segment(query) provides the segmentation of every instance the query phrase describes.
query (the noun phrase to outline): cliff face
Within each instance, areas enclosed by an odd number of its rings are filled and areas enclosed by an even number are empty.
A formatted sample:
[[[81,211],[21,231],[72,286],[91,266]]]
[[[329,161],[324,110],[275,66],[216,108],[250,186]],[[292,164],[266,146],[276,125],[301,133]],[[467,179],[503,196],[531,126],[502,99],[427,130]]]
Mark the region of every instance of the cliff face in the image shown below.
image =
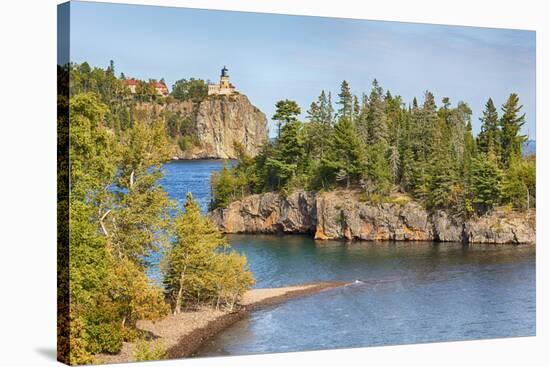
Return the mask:
[[[317,194],[306,192],[295,192],[285,199],[274,193],[252,195],[233,203],[226,209],[217,209],[209,214],[220,229],[227,233],[312,233],[317,240],[332,239],[442,241],[477,243],[535,243],[535,218],[534,211],[523,213],[497,211],[488,216],[465,221],[456,220],[443,211],[429,212],[413,201],[402,204],[385,203],[376,205],[361,202],[356,192],[344,190]]]
[[[204,159],[208,158],[229,159],[237,158],[237,152],[234,144],[238,142],[249,156],[257,156],[261,147],[268,139],[267,120],[265,114],[252,104],[245,95],[237,94],[228,96],[211,96],[200,102],[194,103],[190,101],[180,102],[173,102],[162,105],[143,103],[136,107],[137,114],[144,119],[151,121],[156,118],[162,117],[166,118],[167,114],[177,114],[182,119],[187,119],[191,122],[188,129],[192,137],[183,150],[175,138],[172,156],[179,159]]]
[[[246,95],[232,95],[211,97],[199,103],[194,116],[194,127],[199,145],[181,152],[177,156],[183,159],[216,158],[229,159],[238,157],[234,146],[235,142],[241,144],[247,154],[251,156],[257,155],[262,145],[266,142],[268,134],[267,129],[267,120],[265,114],[251,104]]]

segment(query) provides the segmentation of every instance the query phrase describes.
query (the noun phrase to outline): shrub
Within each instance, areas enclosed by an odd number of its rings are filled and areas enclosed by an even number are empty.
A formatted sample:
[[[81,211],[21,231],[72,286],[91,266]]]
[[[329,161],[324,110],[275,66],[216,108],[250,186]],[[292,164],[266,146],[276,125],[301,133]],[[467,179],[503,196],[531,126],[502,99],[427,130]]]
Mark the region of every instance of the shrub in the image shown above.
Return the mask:
[[[105,353],[114,354],[119,353],[122,347],[123,337],[120,323],[112,322],[110,323],[101,323],[88,326],[87,331],[87,348],[92,354]]]
[[[134,352],[134,357],[136,361],[151,361],[165,359],[167,355],[167,350],[163,343],[159,340],[153,342],[149,342],[142,339],[137,342]]]
[[[181,136],[178,140],[178,145],[182,151],[184,151],[192,147],[193,146],[193,142],[190,136]]]

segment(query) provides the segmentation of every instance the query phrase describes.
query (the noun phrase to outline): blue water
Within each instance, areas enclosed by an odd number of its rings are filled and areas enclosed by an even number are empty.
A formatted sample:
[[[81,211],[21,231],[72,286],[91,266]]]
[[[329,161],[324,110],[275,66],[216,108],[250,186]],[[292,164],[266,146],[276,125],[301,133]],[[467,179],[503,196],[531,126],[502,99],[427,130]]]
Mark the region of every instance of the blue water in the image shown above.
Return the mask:
[[[253,312],[249,317],[236,323],[209,342],[198,352],[199,356],[248,354],[443,341],[449,341],[535,335],[535,249],[531,247],[491,246],[475,246],[465,247],[458,243],[378,242],[374,243],[362,242],[346,243],[338,241],[316,242],[307,236],[229,235],[230,244],[238,251],[246,255],[256,280],[256,287],[274,287],[311,282],[337,280],[348,281],[359,280],[356,284],[289,301],[269,308]],[[179,161],[165,165],[166,177],[161,181],[169,195],[182,203],[188,190],[192,192],[205,211],[209,201],[208,179],[211,171],[222,168],[222,161]]]
[[[170,197],[178,201],[179,207],[183,206],[188,192],[192,193],[195,200],[197,200],[202,210],[206,213],[211,196],[209,184],[211,173],[220,171],[224,165],[224,160],[192,160],[188,161],[171,161],[163,166],[164,176],[159,182],[163,186]],[[227,164],[232,165],[231,160]]]

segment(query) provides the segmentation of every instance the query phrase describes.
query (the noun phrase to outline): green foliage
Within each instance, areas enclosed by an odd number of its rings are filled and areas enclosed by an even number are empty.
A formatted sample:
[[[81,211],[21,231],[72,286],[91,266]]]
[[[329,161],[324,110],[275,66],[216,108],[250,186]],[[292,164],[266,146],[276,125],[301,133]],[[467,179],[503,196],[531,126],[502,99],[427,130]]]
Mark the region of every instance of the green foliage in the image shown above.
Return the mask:
[[[298,173],[300,172],[303,161],[304,153],[303,128],[303,124],[296,120],[289,120],[282,128],[280,138],[277,140],[275,153],[270,157],[268,157],[265,164],[268,171],[268,182],[275,190],[287,189],[293,186],[294,180],[298,178]]]
[[[166,117],[166,131],[169,137],[173,139],[182,136],[189,136],[193,135],[192,126],[192,121],[190,116],[179,113],[168,113]]]
[[[525,114],[520,114],[521,108],[523,107],[519,102],[518,94],[512,93],[502,107],[503,114],[500,121],[500,125],[501,129],[500,133],[501,149],[502,153],[501,160],[503,166],[508,167],[511,161],[515,158],[520,158],[522,146],[526,139],[525,135],[520,135],[520,131],[525,122]]]
[[[485,105],[485,109],[483,112],[483,117],[479,119],[482,123],[480,132],[477,138],[477,145],[480,152],[487,154],[491,153],[497,156],[500,156],[501,150],[501,133],[499,127],[499,122],[498,113],[492,99],[490,97]]]
[[[133,334],[137,320],[144,318],[154,320],[166,315],[169,310],[161,288],[151,283],[145,272],[145,260],[151,253],[164,246],[169,236],[170,212],[174,207],[156,181],[161,177],[160,166],[168,157],[165,127],[161,121],[143,121],[138,119],[124,125],[119,124],[123,112],[128,113],[132,100],[126,98],[124,86],[114,75],[114,64],[108,70],[92,69],[86,64],[71,67],[70,131],[70,166],[69,247],[70,349],[64,359],[72,364],[94,363],[93,353],[119,353],[124,339]]]
[[[347,81],[342,82],[338,96],[339,109],[335,120],[330,93],[321,92],[320,96],[309,106],[306,123],[298,122],[299,107],[294,101],[284,100],[277,103],[277,113],[273,118],[279,121],[280,132],[275,142],[266,144],[260,154],[253,159],[241,160],[231,168],[225,167],[222,178],[218,173],[212,178],[213,198],[211,209],[224,206],[248,194],[275,190],[286,196],[294,189],[321,190],[342,186],[359,190],[365,200],[383,202],[390,194],[407,193],[430,209],[446,209],[458,216],[467,217],[477,212],[484,213],[501,204],[512,204],[517,210],[534,206],[535,196],[534,161],[521,157],[521,145],[525,138],[519,134],[524,121],[517,95],[512,94],[503,106],[503,114],[500,121],[492,99],[487,101],[482,119],[482,129],[477,139],[472,135],[471,108],[461,100],[454,107],[448,97],[442,98],[442,105],[438,108],[434,95],[426,90],[422,104],[415,98],[407,108],[400,97],[386,91],[374,80],[369,95],[354,96]]]
[[[336,103],[341,106],[338,112],[338,119],[349,119],[351,122],[353,119],[353,96],[350,90],[348,82],[344,80],[341,84],[340,88],[340,92],[338,95],[339,99]]]
[[[473,160],[472,171],[472,191],[474,195],[473,203],[478,205],[478,212],[485,213],[500,203],[502,196],[502,172],[494,156],[481,154],[481,155]]]
[[[208,95],[208,88],[207,84],[204,80],[200,79],[190,78],[189,80],[185,79],[181,79],[175,82],[175,83],[172,87],[172,91],[171,95],[175,98],[181,101],[188,101],[199,102],[205,99]]]
[[[171,248],[166,257],[164,282],[168,299],[171,301],[174,313],[180,313],[184,307],[211,301],[218,307],[223,300],[228,307],[232,308],[245,291],[253,284],[252,275],[246,267],[246,259],[230,251],[229,244],[223,235],[209,219],[201,215],[199,206],[189,192],[185,206],[185,211],[175,218],[175,237]]]
[[[236,183],[237,179],[231,173],[225,161],[220,173],[214,172],[211,177],[211,186],[214,193],[215,193],[214,198],[210,206],[212,209],[218,207],[225,208],[233,201],[237,198],[236,193],[237,186]]]
[[[296,102],[287,99],[276,102],[276,111],[272,119],[277,121],[278,133],[279,138],[281,134],[281,129],[283,125],[288,123],[297,121],[297,117],[301,112],[300,108]]]
[[[365,152],[363,146],[358,138],[355,126],[348,118],[342,118],[334,127],[334,132],[327,157],[322,162],[324,168],[323,171],[330,177],[334,177],[335,181],[344,182],[346,187],[349,187],[351,183],[357,183],[365,169]]]
[[[510,163],[509,168],[505,174],[503,182],[503,192],[504,200],[512,205],[514,208],[523,210],[535,207],[536,201],[536,163],[534,158],[524,159],[519,159],[515,156]]]
[[[207,219],[201,216],[197,205],[190,198],[184,214],[172,219],[176,207],[157,182],[162,176],[161,166],[170,156],[170,142],[185,141],[185,149],[195,143],[189,114],[160,109],[150,102],[166,103],[166,99],[157,97],[152,81],[137,81],[136,94],[132,95],[124,80],[115,77],[114,62],[107,69],[91,68],[87,63],[71,65],[60,71],[61,85],[57,108],[63,117],[70,111],[70,130],[66,117],[59,120],[59,148],[71,168],[60,165],[59,184],[70,182],[70,192],[59,191],[68,202],[58,202],[59,209],[68,211],[68,220],[60,221],[71,230],[60,230],[60,243],[66,235],[69,248],[59,262],[69,269],[66,278],[59,276],[60,284],[67,286],[68,292],[60,294],[58,332],[61,342],[60,359],[71,364],[95,364],[94,355],[100,353],[119,353],[123,341],[130,341],[138,337],[137,320],[158,320],[171,311],[165,297],[172,289],[171,276],[184,264],[189,265],[179,302],[207,303],[232,309],[247,288],[253,284],[252,274],[247,268],[246,259],[230,250],[225,239]],[[146,273],[147,261],[153,253],[167,253],[165,261],[168,265],[167,289],[152,283]],[[197,101],[206,95],[206,83],[194,79],[177,83],[174,98]],[[257,183],[254,174],[258,164],[244,155],[241,147],[239,170],[233,179],[237,188],[249,188],[252,182]],[[152,349],[137,347],[136,360],[162,359],[166,352],[163,347],[153,345]],[[190,256],[184,259],[181,251],[189,251]]]
[[[153,361],[165,359],[167,356],[167,350],[163,343],[160,340],[151,342],[141,339],[136,344],[134,351],[134,357],[137,362],[148,361]]]
[[[105,322],[102,320],[90,324],[87,329],[87,349],[93,354],[104,353],[115,354],[121,351],[123,339],[121,326],[115,322]]]

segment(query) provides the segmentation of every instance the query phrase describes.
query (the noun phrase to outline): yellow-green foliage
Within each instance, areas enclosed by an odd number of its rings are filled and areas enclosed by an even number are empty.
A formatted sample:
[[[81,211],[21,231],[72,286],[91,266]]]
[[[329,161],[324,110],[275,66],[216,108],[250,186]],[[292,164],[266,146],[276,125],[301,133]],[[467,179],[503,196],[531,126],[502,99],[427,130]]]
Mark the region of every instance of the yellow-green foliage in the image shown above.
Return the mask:
[[[179,313],[186,306],[208,302],[214,302],[219,306],[222,302],[230,308],[234,307],[239,298],[253,283],[252,275],[246,265],[246,259],[231,251],[227,240],[211,221],[200,213],[200,208],[190,193],[188,194],[184,212],[175,218],[175,239],[172,247],[168,254],[164,265],[165,273],[164,279],[167,295],[171,301],[175,313]]]
[[[403,206],[410,202],[412,200],[410,196],[404,195],[392,195],[394,196],[389,196],[384,199],[385,202],[388,203],[396,204],[400,206]]]
[[[159,340],[151,342],[144,340],[139,340],[136,344],[134,351],[134,357],[136,361],[152,361],[165,359],[167,355],[167,350],[163,343]]]
[[[93,363],[93,353],[119,353],[123,340],[131,334],[137,320],[142,318],[157,319],[169,311],[160,287],[152,284],[145,274],[144,258],[154,250],[167,241],[170,221],[169,212],[172,206],[165,193],[156,183],[160,175],[160,164],[166,159],[167,155],[163,126],[158,121],[147,125],[137,121],[124,135],[121,141],[117,142],[114,135],[104,124],[109,108],[93,93],[75,94],[70,102],[71,119],[70,140],[71,177],[70,198],[70,230],[69,285],[70,305],[64,309],[70,309],[69,322],[60,322],[60,328],[70,328],[70,348],[60,352],[60,359],[72,364],[84,364]],[[120,190],[108,190],[115,184]],[[62,329],[59,335],[68,335]]]

